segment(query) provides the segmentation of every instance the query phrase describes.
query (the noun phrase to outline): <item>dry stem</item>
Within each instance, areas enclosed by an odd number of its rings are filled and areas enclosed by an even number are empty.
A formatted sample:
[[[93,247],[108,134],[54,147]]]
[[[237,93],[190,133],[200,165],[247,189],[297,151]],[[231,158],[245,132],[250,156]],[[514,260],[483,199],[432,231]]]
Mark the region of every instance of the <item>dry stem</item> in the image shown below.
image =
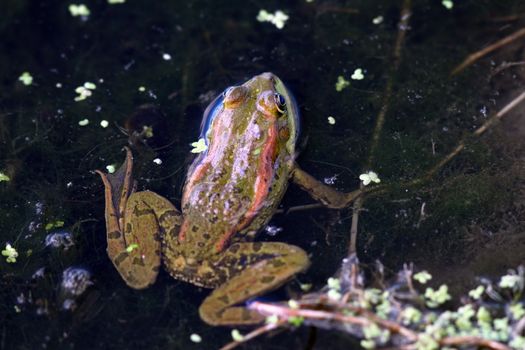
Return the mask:
[[[466,68],[471,65],[479,59],[493,51],[497,50],[497,49],[510,43],[513,41],[518,39],[525,35],[525,27],[519,30],[488,46],[483,49],[476,52],[468,56],[462,63],[457,66],[452,70],[451,75],[454,75],[460,72]]]

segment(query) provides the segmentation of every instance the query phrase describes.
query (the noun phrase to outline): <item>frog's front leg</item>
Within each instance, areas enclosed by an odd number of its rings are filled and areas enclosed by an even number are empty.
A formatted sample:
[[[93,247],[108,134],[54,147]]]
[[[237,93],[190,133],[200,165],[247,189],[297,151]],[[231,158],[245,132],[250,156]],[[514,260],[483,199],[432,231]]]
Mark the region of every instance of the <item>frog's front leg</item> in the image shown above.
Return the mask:
[[[180,213],[168,200],[150,191],[134,192],[134,182],[132,178],[132,157],[130,149],[126,149],[127,153],[126,160],[119,170],[113,174],[106,174],[97,170],[104,184],[105,190],[105,211],[107,238],[107,253],[120,275],[129,286],[136,289],[146,288],[155,281],[160,268],[161,256],[161,239],[167,230],[176,230],[180,225]]]
[[[322,183],[304,171],[295,163],[292,173],[292,180],[299,186],[310,194],[314,198],[329,208],[340,209],[347,207],[358,197],[364,192],[361,189],[350,192],[340,192]]]
[[[275,242],[256,242],[252,243],[239,243],[233,244],[221,254],[219,258],[211,263],[214,275],[220,278],[230,278],[225,281],[206,298],[200,307],[199,312],[202,319],[210,325],[249,325],[262,323],[265,317],[255,311],[250,310],[244,306],[233,306],[248,299],[265,293],[282,285],[297,273],[305,270],[309,265],[309,260],[307,255],[301,248],[283,243]]]

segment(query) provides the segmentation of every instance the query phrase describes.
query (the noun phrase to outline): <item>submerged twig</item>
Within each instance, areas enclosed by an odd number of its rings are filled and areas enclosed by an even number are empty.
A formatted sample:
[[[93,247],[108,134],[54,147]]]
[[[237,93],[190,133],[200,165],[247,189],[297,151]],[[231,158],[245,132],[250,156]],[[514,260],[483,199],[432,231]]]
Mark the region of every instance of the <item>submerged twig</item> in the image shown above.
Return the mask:
[[[504,116],[518,105],[525,100],[525,90],[501,109],[490,117],[478,128],[472,133],[472,136],[480,137],[484,133],[497,122],[503,118]],[[466,139],[464,138],[459,141],[459,142],[455,148],[437,164],[428,171],[425,175],[423,179],[417,179],[411,182],[414,184],[422,182],[423,180],[427,180],[434,176],[441,168],[449,162],[462,151],[465,147],[466,143]]]
[[[483,49],[476,52],[468,56],[462,63],[457,66],[452,70],[451,75],[454,75],[460,72],[475,62],[479,59],[493,51],[497,50],[497,49],[510,43],[513,41],[518,39],[525,35],[525,28],[521,28],[521,29],[488,46]]]
[[[398,30],[392,56],[393,62],[391,67],[388,81],[387,81],[383,95],[383,104],[377,116],[375,127],[373,132],[368,160],[365,167],[365,170],[371,169],[377,150],[384,125],[386,120],[386,116],[389,110],[395,77],[400,65],[401,61],[402,48],[404,44],[406,33],[409,27],[409,20],[411,16],[411,0],[404,0],[400,14],[400,19],[398,25]],[[364,200],[362,197],[358,197],[354,202],[350,235],[350,241],[348,250],[350,255],[356,252],[356,248],[359,213],[362,207]],[[363,190],[363,185],[361,185],[361,190]]]
[[[321,291],[308,294],[293,302],[270,303],[255,301],[250,304],[249,308],[269,317],[267,324],[244,336],[242,340],[232,342],[221,350],[227,350],[276,328],[284,329],[303,325],[345,332],[360,340],[363,347],[397,350],[435,349],[453,346],[459,349],[472,349],[485,348],[495,350],[509,350],[521,347],[523,320],[512,318],[504,319],[509,337],[498,337],[498,331],[502,326],[490,321],[504,310],[508,310],[510,304],[517,305],[515,300],[521,300],[523,295],[523,286],[516,289],[496,306],[487,288],[476,298],[462,298],[458,309],[446,307],[447,298],[437,297],[433,288],[427,288],[424,293],[415,288],[412,279],[412,267],[405,266],[397,275],[404,276],[393,281],[385,281],[382,272],[376,279],[366,282],[356,257],[350,256],[343,260],[341,268],[336,275]],[[488,281],[486,287],[508,290],[508,286],[500,287],[497,282]],[[523,274],[511,274],[523,280]],[[418,284],[424,285],[424,281],[417,279]]]

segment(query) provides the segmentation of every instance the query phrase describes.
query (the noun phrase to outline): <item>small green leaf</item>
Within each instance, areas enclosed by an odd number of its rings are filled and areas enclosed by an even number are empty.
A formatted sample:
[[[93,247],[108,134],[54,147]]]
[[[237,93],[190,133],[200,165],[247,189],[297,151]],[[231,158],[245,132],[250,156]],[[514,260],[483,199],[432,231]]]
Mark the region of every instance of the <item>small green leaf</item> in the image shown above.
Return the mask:
[[[197,142],[190,143],[193,148],[191,151],[191,153],[201,153],[207,150],[208,148],[208,147],[204,138],[200,138]]]
[[[190,340],[195,343],[200,343],[202,340],[201,336],[199,334],[195,333],[194,333],[190,335]]]
[[[355,69],[351,77],[351,79],[356,80],[363,80],[364,78],[363,70],[360,68],[356,68],[358,69]]]
[[[301,291],[306,292],[307,292],[311,289],[313,285],[310,283],[301,283],[300,286]]]
[[[454,4],[452,0],[442,0],[442,4],[446,9],[451,10],[453,8]]]
[[[126,247],[126,252],[130,253],[134,250],[140,247],[139,246],[137,243],[133,243],[131,244],[130,245]]]
[[[25,85],[28,86],[32,84],[33,80],[33,78],[29,72],[26,71],[22,73],[18,79],[20,81]]]
[[[292,316],[288,318],[288,323],[289,323],[294,326],[297,327],[301,326],[304,321],[304,318],[300,316]]]
[[[448,286],[444,285],[441,285],[439,289],[435,290],[431,288],[427,288],[425,292],[425,297],[427,300],[427,305],[430,307],[436,307],[442,304],[451,299],[451,297],[448,292]]]
[[[90,90],[94,90],[96,89],[96,85],[94,83],[90,82],[85,82],[83,85],[83,87]]]
[[[341,286],[340,284],[340,280],[336,278],[331,277],[327,279],[327,284],[330,289],[333,289],[340,290]]]
[[[241,341],[245,338],[244,337],[240,332],[238,329],[234,329],[231,331],[231,335],[234,341],[240,342]]]
[[[475,289],[471,290],[468,294],[472,299],[477,300],[482,296],[485,290],[485,287],[481,285]]]
[[[517,303],[512,305],[511,305],[509,309],[514,319],[518,320],[525,316],[525,310],[522,304],[521,303]]]
[[[70,4],[68,8],[71,15],[75,17],[78,16],[88,16],[90,15],[90,11],[88,7],[86,5],[82,4]]]
[[[403,320],[403,324],[407,325],[412,324],[416,324],[420,322],[422,314],[419,310],[411,306],[409,306],[403,310],[401,315]]]
[[[276,315],[273,315],[266,317],[265,322],[267,324],[276,324],[279,320],[278,316]]]
[[[18,254],[17,250],[8,243],[6,243],[5,249],[1,251],[2,256],[5,256],[6,258],[6,262],[9,263],[15,263],[18,256]]]
[[[346,80],[343,76],[338,76],[335,86],[336,91],[339,92],[346,88],[346,87],[350,86],[350,82]]]
[[[361,340],[360,345],[365,349],[374,349],[376,344],[375,343],[374,341],[370,339],[365,339],[367,340]]]
[[[491,322],[491,315],[489,311],[484,307],[483,306],[479,308],[476,314],[476,317],[479,323],[487,323]]]
[[[419,272],[414,275],[413,278],[415,280],[422,284],[426,284],[428,281],[432,279],[432,275],[426,271],[425,270],[420,272]]]
[[[518,275],[504,275],[506,276],[502,276],[499,285],[502,288],[517,289],[522,283],[523,285],[523,277],[522,277]]]
[[[2,172],[0,172],[0,182],[6,181],[6,182],[11,180],[9,176]]]
[[[364,327],[363,328],[363,335],[364,335],[366,339],[370,339],[378,337],[381,335],[381,330],[378,325],[374,323],[370,323],[370,324]]]
[[[288,302],[288,306],[292,309],[297,309],[299,308],[299,304],[296,300],[290,299]]]

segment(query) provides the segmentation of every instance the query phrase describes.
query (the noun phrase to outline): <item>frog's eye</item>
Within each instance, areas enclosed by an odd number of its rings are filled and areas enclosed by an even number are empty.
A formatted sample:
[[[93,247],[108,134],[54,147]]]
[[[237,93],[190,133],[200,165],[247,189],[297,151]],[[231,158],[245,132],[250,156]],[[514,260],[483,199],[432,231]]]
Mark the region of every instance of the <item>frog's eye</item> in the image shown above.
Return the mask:
[[[279,93],[275,93],[274,95],[274,99],[276,104],[276,106],[279,112],[284,114],[286,110],[286,101],[284,97],[280,94]]]

